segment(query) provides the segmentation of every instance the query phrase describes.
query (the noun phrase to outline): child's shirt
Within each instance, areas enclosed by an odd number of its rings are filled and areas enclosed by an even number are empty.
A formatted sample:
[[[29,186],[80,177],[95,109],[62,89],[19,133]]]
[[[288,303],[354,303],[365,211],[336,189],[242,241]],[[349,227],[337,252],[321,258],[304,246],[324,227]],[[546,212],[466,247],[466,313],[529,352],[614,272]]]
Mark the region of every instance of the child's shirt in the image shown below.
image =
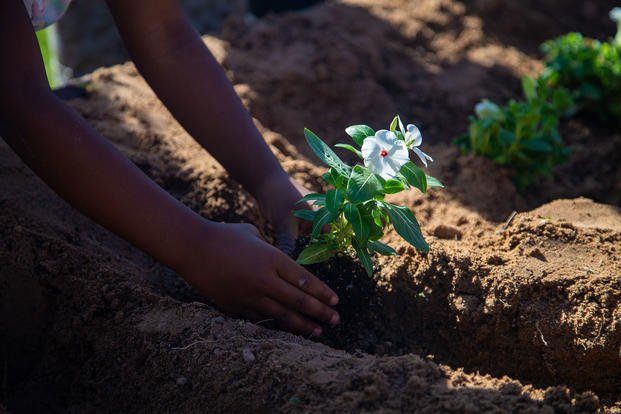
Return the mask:
[[[39,30],[54,23],[60,19],[65,12],[71,0],[22,0],[30,16],[34,29]]]

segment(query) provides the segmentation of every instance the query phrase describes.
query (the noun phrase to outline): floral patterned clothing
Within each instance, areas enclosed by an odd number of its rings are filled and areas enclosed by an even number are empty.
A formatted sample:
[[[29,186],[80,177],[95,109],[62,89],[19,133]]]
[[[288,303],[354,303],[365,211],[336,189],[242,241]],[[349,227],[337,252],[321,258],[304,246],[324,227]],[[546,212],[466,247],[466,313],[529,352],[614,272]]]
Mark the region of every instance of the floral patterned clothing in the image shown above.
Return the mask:
[[[71,1],[72,0],[22,0],[31,18],[32,23],[35,30],[40,30],[54,23],[60,19],[65,12]]]

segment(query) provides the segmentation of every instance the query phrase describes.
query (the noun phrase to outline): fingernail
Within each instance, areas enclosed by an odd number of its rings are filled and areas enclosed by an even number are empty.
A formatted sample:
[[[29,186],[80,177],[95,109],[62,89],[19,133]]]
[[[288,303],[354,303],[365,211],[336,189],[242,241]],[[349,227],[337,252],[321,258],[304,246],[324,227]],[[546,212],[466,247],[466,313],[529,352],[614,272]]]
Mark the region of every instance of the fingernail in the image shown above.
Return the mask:
[[[329,303],[331,306],[335,306],[339,302],[339,298],[336,296],[332,296],[332,298],[331,298]]]
[[[321,336],[322,333],[322,329],[319,327],[317,327],[313,329],[312,335],[317,337]]]
[[[340,322],[340,317],[339,315],[335,313],[331,318],[330,323],[330,325],[334,326]]]

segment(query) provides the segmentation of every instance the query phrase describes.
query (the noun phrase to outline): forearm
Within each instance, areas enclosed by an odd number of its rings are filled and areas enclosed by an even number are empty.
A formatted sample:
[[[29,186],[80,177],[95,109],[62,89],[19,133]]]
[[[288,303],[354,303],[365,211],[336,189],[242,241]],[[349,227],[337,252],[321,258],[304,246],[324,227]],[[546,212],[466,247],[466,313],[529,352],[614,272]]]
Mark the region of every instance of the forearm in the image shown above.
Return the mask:
[[[51,187],[68,202],[88,216],[169,266],[177,267],[184,250],[192,246],[193,231],[206,223],[199,216],[173,198],[147,177],[115,148],[95,131],[77,114],[49,92],[44,91],[26,100],[30,106],[16,109],[10,114],[0,114],[0,134],[27,164]]]
[[[174,116],[194,138],[210,152],[238,182],[255,195],[266,177],[284,173],[279,163],[257,130],[220,66],[185,18],[181,15],[156,29],[142,28],[121,21],[119,25],[129,50],[141,73]],[[140,34],[133,33],[142,30]]]

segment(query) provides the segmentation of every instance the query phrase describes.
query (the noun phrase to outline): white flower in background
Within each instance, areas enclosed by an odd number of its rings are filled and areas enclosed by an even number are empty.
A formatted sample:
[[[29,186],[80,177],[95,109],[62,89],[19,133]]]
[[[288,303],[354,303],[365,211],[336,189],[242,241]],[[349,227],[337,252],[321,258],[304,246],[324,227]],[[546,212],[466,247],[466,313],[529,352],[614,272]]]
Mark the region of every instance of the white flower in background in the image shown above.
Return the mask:
[[[504,121],[504,115],[500,107],[494,103],[486,99],[477,104],[474,109],[476,114],[479,119],[488,119],[500,121]]]
[[[615,43],[619,46],[621,46],[621,7],[615,7],[610,11],[609,16],[613,21],[617,23],[617,33],[615,39]]]
[[[372,172],[379,175],[386,180],[395,177],[403,165],[410,161],[409,157],[409,153],[404,141],[399,139],[393,132],[386,130],[380,130],[375,133],[375,136],[365,138],[361,150],[363,157],[365,166]]]
[[[432,157],[422,151],[418,148],[422,143],[422,136],[419,130],[416,126],[412,124],[408,124],[406,129],[404,126],[399,116],[397,116],[401,133],[403,134],[406,145],[406,147],[414,151],[426,168],[427,166],[427,160],[434,162],[433,161]]]

